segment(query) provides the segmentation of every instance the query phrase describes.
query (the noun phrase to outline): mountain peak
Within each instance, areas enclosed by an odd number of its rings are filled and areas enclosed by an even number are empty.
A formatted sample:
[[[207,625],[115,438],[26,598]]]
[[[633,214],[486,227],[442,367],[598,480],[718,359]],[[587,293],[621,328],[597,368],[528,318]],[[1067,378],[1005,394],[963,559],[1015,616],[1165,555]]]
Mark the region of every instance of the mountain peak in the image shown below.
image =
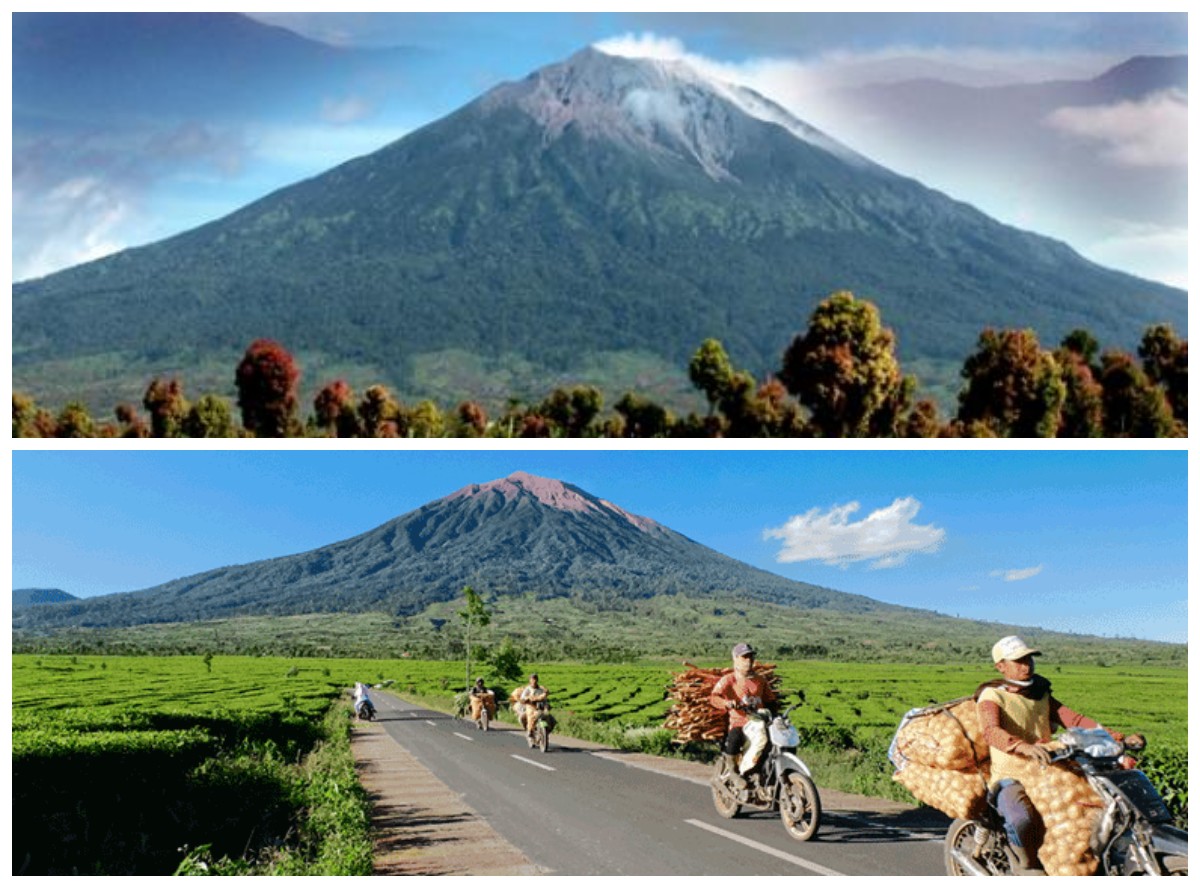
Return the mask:
[[[578,488],[558,480],[541,477],[521,471],[517,471],[504,478],[481,484],[469,485],[445,498],[446,502],[467,498],[476,498],[494,495],[508,503],[529,497],[544,506],[562,511],[597,516],[617,517],[644,531],[649,531],[660,526],[653,520],[632,514],[609,502],[593,496]]]
[[[515,106],[540,124],[546,144],[555,141],[572,128],[587,139],[607,139],[640,149],[692,159],[714,180],[735,178],[728,169],[733,156],[761,124],[776,125],[802,141],[857,165],[869,165],[869,161],[802,121],[777,104],[747,88],[708,77],[683,60],[665,60],[611,55],[590,45],[561,62],[541,68],[520,81],[499,86],[482,99],[486,111]]]

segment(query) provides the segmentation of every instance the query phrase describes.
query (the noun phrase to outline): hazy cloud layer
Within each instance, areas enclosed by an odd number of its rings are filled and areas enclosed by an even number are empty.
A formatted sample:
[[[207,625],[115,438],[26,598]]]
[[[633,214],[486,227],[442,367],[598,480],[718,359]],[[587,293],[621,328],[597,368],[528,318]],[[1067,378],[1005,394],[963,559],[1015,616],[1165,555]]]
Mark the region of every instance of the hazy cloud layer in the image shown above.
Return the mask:
[[[815,508],[802,515],[793,516],[782,527],[764,530],[764,539],[778,539],[784,543],[776,558],[777,562],[788,563],[816,560],[831,565],[842,566],[861,561],[870,561],[873,569],[896,567],[903,564],[914,553],[932,553],[939,549],[945,537],[945,531],[932,525],[918,525],[913,522],[922,506],[914,497],[898,498],[888,507],[876,510],[857,523],[850,518],[861,509],[858,501],[836,506],[825,512]]]
[[[1181,92],[1162,93],[1142,101],[1090,107],[1063,107],[1047,113],[995,104],[987,93],[980,93],[963,121],[961,109],[909,106],[920,94],[910,83],[925,78],[979,89],[1008,84],[1092,79],[1129,56],[1124,51],[1012,47],[1003,51],[981,46],[941,47],[899,43],[856,51],[835,49],[799,58],[777,55],[749,58],[736,63],[719,62],[690,50],[683,40],[649,32],[623,34],[595,44],[610,54],[684,61],[709,77],[746,86],[787,108],[794,115],[877,162],[974,205],[1002,221],[1068,242],[1093,261],[1186,288],[1188,275],[1186,214],[1187,96]],[[873,88],[909,82],[904,95],[881,101]],[[982,141],[971,141],[974,131],[983,132]]]
[[[1008,168],[1009,143],[998,146],[999,157],[984,157],[973,145],[940,157],[922,128],[907,146],[896,128],[908,115],[899,107],[888,122],[866,108],[857,118],[848,94],[862,85],[932,77],[975,86],[1036,80],[1089,78],[1133,54],[1162,54],[1186,43],[1186,15],[852,14],[625,13],[604,15],[277,13],[258,16],[342,46],[413,46],[426,68],[388,67],[325,91],[312,87],[295,106],[263,98],[261,111],[223,120],[180,106],[177,121],[106,119],[99,130],[86,108],[81,119],[13,115],[13,277],[20,280],[200,224],[195,183],[205,183],[205,203],[221,214],[273,189],[384,145],[464,99],[455,88],[478,81],[478,90],[525,73],[498,67],[511,61],[513,38],[565,56],[607,30],[616,35],[597,44],[611,53],[686,60],[707,75],[754,89],[871,159],[972,203],[1005,222],[1063,239],[1095,261],[1186,287],[1187,272],[1186,153],[1186,94],[1163,94],[1150,100],[1101,108],[1062,108],[1038,121],[1041,144],[1014,128],[1008,138],[1027,141],[1038,168]],[[719,62],[695,48],[717,46],[732,62]]]
[[[241,133],[192,122],[158,127],[135,127],[74,135],[14,140],[12,192],[13,236],[12,280],[27,279],[107,255],[163,233],[146,207],[153,192],[164,181],[234,180],[244,171],[248,149]]]
[[[1069,135],[1077,137],[1099,149],[1104,157],[1116,165],[1135,167],[1170,167],[1187,169],[1187,95],[1176,91],[1170,91],[1152,96],[1141,102],[1129,102],[1097,107],[1062,107],[1048,116],[1047,125]]]

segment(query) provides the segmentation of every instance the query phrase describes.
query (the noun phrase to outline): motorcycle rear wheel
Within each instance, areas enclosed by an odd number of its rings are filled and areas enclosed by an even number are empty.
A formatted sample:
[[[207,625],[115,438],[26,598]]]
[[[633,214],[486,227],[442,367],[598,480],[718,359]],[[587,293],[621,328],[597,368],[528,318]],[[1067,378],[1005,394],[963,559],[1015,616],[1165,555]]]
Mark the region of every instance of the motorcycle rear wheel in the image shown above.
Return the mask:
[[[952,854],[956,850],[970,857],[974,849],[977,831],[984,828],[977,821],[959,818],[953,821],[947,832],[944,844],[944,861],[947,873],[951,876],[970,876],[974,874],[963,868]],[[993,847],[984,852],[981,858],[975,859],[976,863],[991,876],[1011,876],[1011,866],[1002,849]]]
[[[786,774],[781,788],[780,809],[781,819],[786,830],[791,837],[799,841],[806,841],[815,836],[820,826],[821,812],[820,798],[816,786],[809,777],[796,771],[791,771]]]

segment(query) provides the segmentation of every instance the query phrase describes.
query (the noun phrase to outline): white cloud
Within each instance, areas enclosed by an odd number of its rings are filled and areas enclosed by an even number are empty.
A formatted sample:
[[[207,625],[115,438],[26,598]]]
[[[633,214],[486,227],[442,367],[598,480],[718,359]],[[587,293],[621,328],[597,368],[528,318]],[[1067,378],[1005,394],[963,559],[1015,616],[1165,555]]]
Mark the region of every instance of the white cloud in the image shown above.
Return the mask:
[[[96,259],[123,249],[126,245],[122,233],[133,211],[130,195],[95,176],[77,176],[58,183],[35,201],[22,198],[22,192],[14,187],[13,198],[14,219],[20,219],[21,226],[14,226],[14,247],[12,277],[14,281],[34,278],[64,267]],[[26,251],[18,248],[27,243],[32,248]]]
[[[1184,289],[1188,289],[1188,229],[1144,224],[1127,223],[1118,225],[1112,234],[1093,243],[1086,251],[1088,258],[1107,266],[1121,269]]]
[[[1039,565],[1034,567],[1016,569],[1000,570],[994,570],[989,575],[993,577],[1002,577],[1005,582],[1013,582],[1025,580],[1038,575],[1043,571],[1043,565]]]
[[[1173,90],[1157,94],[1138,102],[1123,102],[1107,106],[1059,108],[1046,118],[1047,125],[1054,129],[1098,145],[1103,155],[1112,163],[1128,167],[1187,167],[1187,95]]]
[[[366,100],[355,96],[351,96],[341,99],[323,99],[321,110],[321,119],[327,122],[340,125],[358,122],[370,116],[374,111],[374,106]]]
[[[825,513],[815,508],[802,515],[793,516],[782,527],[764,530],[764,539],[780,539],[784,544],[775,559],[782,563],[818,560],[826,564],[843,566],[857,561],[872,561],[871,568],[880,569],[901,566],[912,553],[937,551],[945,537],[945,531],[931,525],[917,525],[912,522],[922,506],[914,497],[897,498],[889,507],[874,511],[861,521],[853,522],[849,518],[861,509],[858,502],[835,506]]]

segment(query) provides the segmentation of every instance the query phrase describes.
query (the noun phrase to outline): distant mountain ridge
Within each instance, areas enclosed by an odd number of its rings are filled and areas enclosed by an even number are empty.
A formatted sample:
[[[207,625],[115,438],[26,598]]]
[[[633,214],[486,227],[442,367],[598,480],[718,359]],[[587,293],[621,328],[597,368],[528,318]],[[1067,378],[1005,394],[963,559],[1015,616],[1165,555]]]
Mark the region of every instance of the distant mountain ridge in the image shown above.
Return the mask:
[[[15,629],[33,631],[69,626],[130,626],[153,622],[187,622],[237,616],[348,612],[382,612],[399,616],[414,615],[433,603],[454,600],[466,584],[490,596],[581,597],[585,600],[639,599],[675,594],[714,598],[746,598],[790,606],[856,613],[919,613],[859,596],[794,581],[749,566],[696,543],[650,519],[638,516],[569,484],[518,472],[504,479],[463,488],[356,537],[308,552],[243,565],[223,567],[140,591],[98,597],[23,613],[13,619]]]
[[[1186,329],[1186,293],[1088,263],[1064,244],[999,224],[976,210],[874,164],[748,90],[714,83],[676,66],[614,57],[589,49],[488,94],[377,152],[266,197],[221,220],[170,239],[13,287],[14,385],[35,395],[62,391],[64,362],[86,362],[94,399],[138,400],[149,372],[176,372],[201,385],[214,365],[232,368],[249,341],[266,335],[299,354],[312,375],[350,366],[364,379],[423,396],[478,397],[489,376],[512,372],[515,389],[496,395],[544,396],[552,381],[595,382],[606,369],[637,359],[686,385],[686,361],[705,338],[720,338],[735,362],[760,374],[777,370],[785,344],[802,329],[815,302],[842,288],[877,303],[897,334],[901,357],[957,369],[984,327],[1032,327],[1049,343],[1082,326],[1107,345],[1131,347],[1152,322]],[[231,372],[217,377],[228,392]]]
[[[307,98],[306,90],[318,83],[327,94],[337,95],[361,74],[374,71],[383,77],[383,62],[399,63],[416,52],[404,47],[382,50],[346,49],[306,38],[286,29],[269,26],[239,14],[186,12],[98,14],[25,12],[13,15],[13,81],[14,115],[49,116],[65,111],[102,121],[101,115],[179,117],[192,120],[214,108],[227,115],[271,115],[271,103],[284,104],[290,97]]]
[[[32,606],[59,603],[80,600],[76,597],[60,589],[23,588],[13,590],[13,609],[15,610]]]

